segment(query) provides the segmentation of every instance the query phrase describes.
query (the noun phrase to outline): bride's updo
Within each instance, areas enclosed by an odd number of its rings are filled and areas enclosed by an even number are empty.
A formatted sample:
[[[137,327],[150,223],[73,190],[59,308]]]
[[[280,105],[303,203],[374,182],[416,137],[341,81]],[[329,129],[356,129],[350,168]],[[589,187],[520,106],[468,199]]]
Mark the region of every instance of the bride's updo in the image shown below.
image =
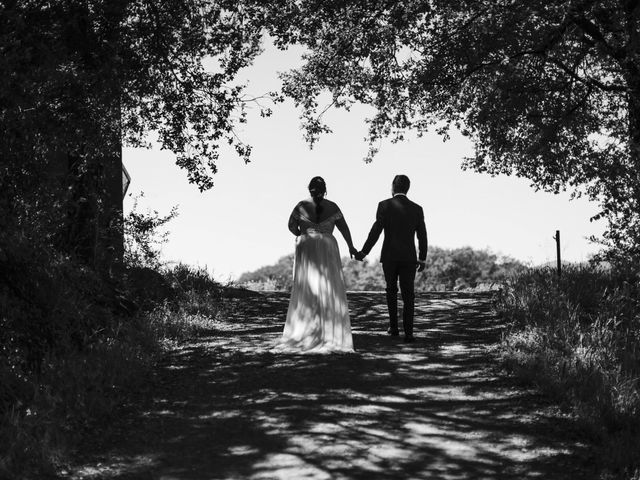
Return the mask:
[[[323,178],[318,176],[312,178],[309,184],[308,188],[311,196],[315,204],[316,218],[318,218],[323,210],[321,203],[326,194],[326,184]]]

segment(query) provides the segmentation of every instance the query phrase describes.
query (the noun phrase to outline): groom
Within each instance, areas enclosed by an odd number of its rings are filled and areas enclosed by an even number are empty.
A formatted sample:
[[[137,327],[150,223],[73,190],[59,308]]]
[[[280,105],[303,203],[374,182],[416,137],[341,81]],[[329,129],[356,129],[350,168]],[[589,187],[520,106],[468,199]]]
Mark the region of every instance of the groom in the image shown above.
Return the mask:
[[[397,175],[392,182],[392,197],[379,203],[374,224],[361,251],[354,256],[360,261],[370,252],[383,230],[385,232],[381,255],[381,261],[386,283],[386,295],[390,324],[388,333],[393,336],[399,336],[397,296],[399,280],[403,303],[403,316],[404,342],[414,342],[413,329],[414,305],[415,300],[414,283],[416,273],[424,270],[426,261],[428,242],[422,207],[407,198],[410,182],[406,175]],[[419,252],[416,257],[415,238],[417,233]]]

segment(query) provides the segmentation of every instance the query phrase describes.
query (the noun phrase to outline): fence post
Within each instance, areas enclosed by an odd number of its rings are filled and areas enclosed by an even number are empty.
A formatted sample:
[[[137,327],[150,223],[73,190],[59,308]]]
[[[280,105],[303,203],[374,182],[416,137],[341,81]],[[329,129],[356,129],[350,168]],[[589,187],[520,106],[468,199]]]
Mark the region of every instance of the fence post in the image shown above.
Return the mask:
[[[560,239],[560,231],[556,229],[556,233],[554,238],[556,242],[557,265],[557,270],[558,278],[562,277],[561,276],[561,260]]]

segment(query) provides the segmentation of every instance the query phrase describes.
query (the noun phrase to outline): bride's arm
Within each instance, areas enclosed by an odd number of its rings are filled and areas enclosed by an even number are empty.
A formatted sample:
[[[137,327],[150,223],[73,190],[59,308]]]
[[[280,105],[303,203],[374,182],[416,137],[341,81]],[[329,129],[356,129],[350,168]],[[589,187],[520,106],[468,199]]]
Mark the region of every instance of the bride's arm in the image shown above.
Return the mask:
[[[290,232],[296,236],[298,236],[301,234],[299,225],[298,216],[296,215],[296,211],[294,208],[294,210],[290,216],[288,224],[288,228]]]
[[[352,257],[357,253],[357,249],[354,247],[349,228],[343,216],[340,216],[340,218],[336,220],[335,224],[338,229],[341,233],[345,240],[348,246],[350,255]]]

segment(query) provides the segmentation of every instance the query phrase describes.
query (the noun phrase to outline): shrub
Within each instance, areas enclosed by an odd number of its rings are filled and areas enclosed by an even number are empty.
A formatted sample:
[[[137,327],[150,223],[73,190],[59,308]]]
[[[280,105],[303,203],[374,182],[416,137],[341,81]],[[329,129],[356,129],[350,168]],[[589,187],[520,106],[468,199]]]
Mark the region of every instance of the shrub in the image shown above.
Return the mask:
[[[640,473],[640,452],[637,447],[640,437],[640,281],[633,273],[610,270],[591,265],[566,266],[560,279],[553,269],[534,269],[521,273],[505,283],[497,301],[497,309],[510,323],[510,328],[503,337],[502,352],[504,363],[519,375],[534,382],[566,404],[601,442],[615,474],[627,479],[633,472]]]
[[[124,241],[125,245],[124,262],[129,266],[156,269],[161,268],[161,253],[159,247],[167,241],[169,232],[162,230],[166,224],[178,216],[177,207],[173,207],[168,215],[162,216],[156,211],[148,210],[144,212],[139,211],[138,203],[140,198],[145,197],[142,191],[134,199],[134,203],[129,213],[124,217],[123,226]]]
[[[84,435],[108,421],[128,399],[132,393],[141,391],[148,381],[150,369],[167,344],[188,339],[213,325],[222,309],[223,287],[212,279],[205,270],[180,265],[170,268],[151,268],[153,255],[126,267],[121,278],[114,279],[101,276],[74,257],[57,249],[46,236],[39,235],[38,225],[23,224],[21,228],[0,231],[0,478],[38,478],[54,474],[56,465],[63,461],[69,448]],[[152,228],[140,240],[149,241],[155,237]]]
[[[427,259],[427,268],[416,276],[416,291],[475,289],[480,287],[489,289],[508,276],[524,267],[520,262],[507,257],[501,257],[485,250],[475,250],[469,247],[454,249],[445,249],[437,247],[430,247]],[[246,272],[240,276],[237,282],[255,290],[291,290],[294,255],[289,255],[279,259],[274,265],[262,267],[252,272]],[[384,291],[385,283],[381,266],[378,261],[366,259],[363,263],[345,257],[342,262],[346,285],[349,290],[360,291]]]
[[[238,279],[238,283],[245,285],[250,284],[257,287],[262,290],[278,290],[287,291],[291,289],[292,283],[292,276],[294,260],[294,255],[292,254],[280,258],[274,265],[261,267],[255,271],[243,273]]]

